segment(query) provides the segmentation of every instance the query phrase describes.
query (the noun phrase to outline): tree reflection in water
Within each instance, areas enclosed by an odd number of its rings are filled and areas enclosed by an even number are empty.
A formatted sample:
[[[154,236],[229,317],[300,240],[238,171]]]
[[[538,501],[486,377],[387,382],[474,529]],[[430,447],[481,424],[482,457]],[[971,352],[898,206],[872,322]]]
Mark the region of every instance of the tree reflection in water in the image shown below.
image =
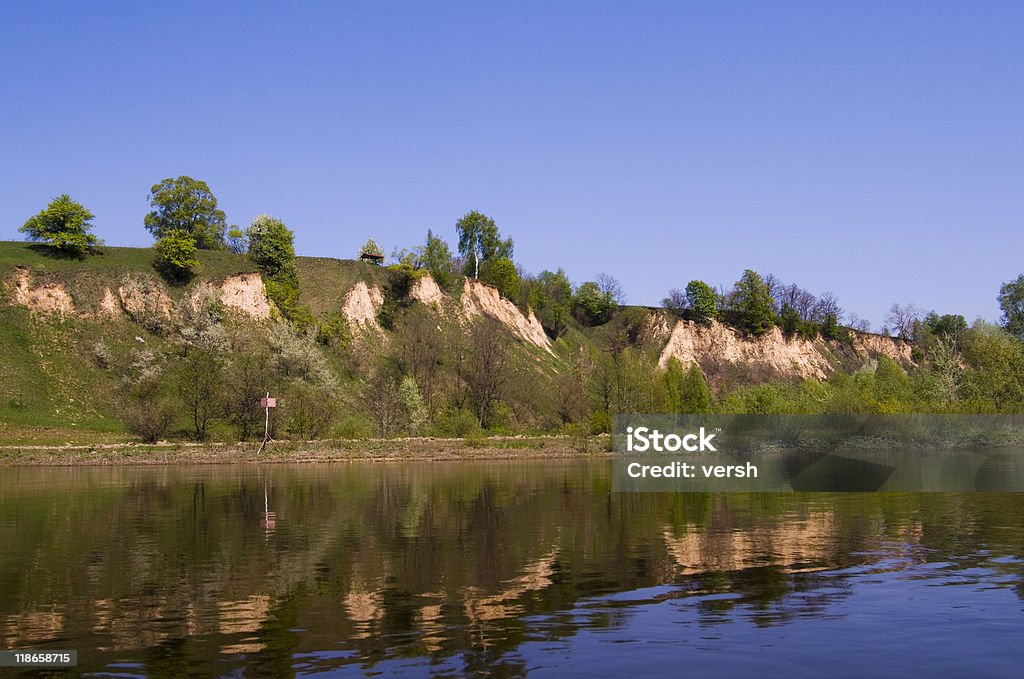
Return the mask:
[[[5,648],[78,646],[81,668],[92,671],[123,662],[155,677],[178,673],[223,674],[244,666],[247,673],[274,676],[344,667],[478,672],[521,674],[529,668],[517,650],[530,642],[557,642],[589,630],[621,630],[649,605],[684,606],[704,630],[743,619],[760,628],[839,615],[837,603],[852,595],[854,580],[868,574],[905,573],[916,565],[954,561],[956,571],[984,569],[994,586],[1011,587],[1021,596],[1024,508],[1015,495],[800,495],[612,494],[607,460],[553,462],[129,469],[10,469],[0,481],[0,624]]]

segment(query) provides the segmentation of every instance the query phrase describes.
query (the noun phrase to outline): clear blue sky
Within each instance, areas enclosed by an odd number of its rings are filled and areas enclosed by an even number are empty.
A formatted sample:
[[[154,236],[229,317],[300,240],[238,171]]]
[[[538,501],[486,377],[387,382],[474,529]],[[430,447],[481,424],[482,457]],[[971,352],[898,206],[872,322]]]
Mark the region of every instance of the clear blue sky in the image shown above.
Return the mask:
[[[995,320],[998,285],[1024,272],[1024,2],[477,3],[29,2],[5,0],[0,9],[0,239],[19,239],[17,228],[57,193],[67,192],[96,213],[96,231],[108,244],[144,246],[152,242],[142,223],[149,187],[164,177],[186,174],[207,181],[232,223],[244,225],[263,211],[282,218],[294,230],[299,254],[350,257],[368,235],[387,250],[419,244],[428,227],[455,242],[454,222],[471,208],[484,211],[515,241],[515,258],[531,272],[562,266],[577,283],[605,271],[621,280],[630,303],[657,305],[668,289],[695,278],[728,285],[747,267],[837,295],[844,307],[879,325],[893,301]]]

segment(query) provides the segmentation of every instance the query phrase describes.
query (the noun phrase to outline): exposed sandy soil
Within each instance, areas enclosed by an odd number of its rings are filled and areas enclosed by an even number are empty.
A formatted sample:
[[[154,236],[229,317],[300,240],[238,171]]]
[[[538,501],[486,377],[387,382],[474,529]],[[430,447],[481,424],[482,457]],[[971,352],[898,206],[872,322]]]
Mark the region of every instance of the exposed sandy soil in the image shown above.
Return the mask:
[[[104,289],[104,296],[100,304],[97,315],[106,318],[116,318],[120,313],[120,307],[117,299],[109,287]]]
[[[552,353],[551,344],[540,323],[531,311],[528,316],[524,316],[512,302],[501,297],[496,289],[472,279],[467,279],[461,297],[461,306],[466,317],[485,315],[501,323],[522,340]]]
[[[122,308],[127,315],[137,322],[145,323],[146,319],[157,316],[167,320],[171,318],[174,307],[173,300],[169,297],[160,283],[154,279],[127,274],[118,289],[118,294]]]
[[[384,296],[380,289],[374,286],[368,286],[364,281],[358,281],[346,294],[343,300],[342,312],[350,327],[354,328],[365,329],[382,332],[377,319],[377,314],[384,301]]]
[[[876,354],[883,354],[902,364],[912,364],[912,348],[910,344],[901,339],[868,333],[854,333],[853,346],[858,353],[866,357]]]
[[[428,306],[443,306],[449,298],[441,289],[430,275],[416,279],[410,290],[409,296],[413,299]]]
[[[659,359],[659,366],[664,368],[671,357],[675,357],[685,366],[695,362],[703,369],[709,360],[719,363],[741,364],[766,372],[803,378],[824,379],[833,369],[826,357],[821,353],[815,343],[799,337],[795,337],[787,341],[778,327],[757,338],[744,338],[737,330],[718,322],[707,325],[698,324],[691,321],[680,320],[676,324]]]
[[[226,307],[237,310],[254,319],[263,320],[270,318],[271,309],[265,286],[259,273],[246,273],[231,276],[224,280],[220,288],[219,295],[221,303]]]
[[[75,314],[75,307],[71,296],[63,286],[59,284],[50,283],[34,286],[31,271],[26,267],[17,267],[15,278],[11,286],[12,295],[15,303],[26,307],[34,313],[45,315],[56,315],[62,317]]]

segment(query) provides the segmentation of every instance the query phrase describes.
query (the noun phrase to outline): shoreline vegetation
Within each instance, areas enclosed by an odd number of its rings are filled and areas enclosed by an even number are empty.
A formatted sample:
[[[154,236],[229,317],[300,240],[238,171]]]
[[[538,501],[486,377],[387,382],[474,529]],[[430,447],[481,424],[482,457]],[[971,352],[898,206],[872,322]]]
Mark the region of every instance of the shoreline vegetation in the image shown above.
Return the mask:
[[[312,463],[349,462],[442,462],[446,461],[554,459],[576,457],[609,457],[609,436],[576,437],[551,435],[465,438],[412,437],[385,439],[290,441],[273,441],[259,454],[260,442],[213,443],[160,442],[152,444],[133,442],[86,445],[0,445],[0,467],[31,466],[90,466]]]
[[[316,463],[348,462],[448,462],[494,460],[524,460],[586,458],[610,458],[615,455],[638,455],[613,450],[613,436],[606,434],[594,435],[525,435],[457,438],[419,437],[372,438],[368,439],[273,440],[260,452],[260,442],[186,442],[164,441],[150,444],[132,441],[89,444],[0,444],[0,467],[35,466],[93,466]],[[803,429],[799,431],[770,428],[735,432],[728,449],[738,454],[772,455],[800,451],[861,452],[993,450],[1003,448],[1024,449],[1024,428],[1010,425],[996,430],[972,429],[953,436],[945,436],[916,427],[857,433]],[[691,453],[660,451],[667,456]]]

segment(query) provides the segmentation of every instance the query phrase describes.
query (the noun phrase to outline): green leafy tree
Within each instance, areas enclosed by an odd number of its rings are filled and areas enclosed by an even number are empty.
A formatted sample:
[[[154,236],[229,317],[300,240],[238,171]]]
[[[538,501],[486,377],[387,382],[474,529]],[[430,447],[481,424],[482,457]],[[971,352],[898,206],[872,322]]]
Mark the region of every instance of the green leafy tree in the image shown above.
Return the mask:
[[[499,231],[493,219],[477,211],[471,211],[458,220],[456,227],[459,237],[458,249],[466,264],[466,274],[479,279],[481,262],[494,258],[505,258],[511,260],[513,256],[513,243],[511,239],[502,240]]]
[[[313,322],[312,312],[299,301],[300,292],[298,275],[295,263],[294,240],[294,233],[279,219],[264,214],[256,217],[246,231],[249,246],[248,251],[249,257],[263,275],[268,295],[285,317],[290,321],[300,327],[305,327]]]
[[[286,227],[282,220],[263,214],[256,217],[247,229],[248,249],[249,256],[261,273],[271,278],[278,279],[282,278],[297,279],[295,268],[294,233]]]
[[[30,240],[46,243],[55,251],[69,256],[82,257],[93,247],[99,243],[97,237],[89,232],[93,227],[92,222],[94,215],[82,205],[71,199],[68,194],[61,194],[52,200],[46,208],[26,221],[19,231],[26,234]]]
[[[197,250],[196,241],[191,235],[180,231],[167,231],[154,245],[156,256],[154,265],[164,278],[172,282],[183,282],[190,279],[199,265],[198,261],[195,257]]]
[[[910,379],[902,368],[889,357],[883,354],[878,356],[878,362],[874,374],[874,395],[877,411],[885,413],[912,412],[913,396]]]
[[[702,372],[696,364],[691,364],[686,374],[680,394],[680,399],[682,407],[682,412],[692,414],[705,414],[711,412],[711,392]]]
[[[171,232],[179,232],[191,236],[199,249],[217,249],[225,246],[225,213],[217,208],[217,200],[205,182],[185,176],[165,179],[151,188],[149,199],[153,210],[145,216],[145,227],[159,240]]]
[[[497,288],[500,294],[507,299],[518,299],[520,291],[520,277],[513,262],[509,258],[500,257],[486,260],[480,269],[480,280]]]
[[[442,288],[447,288],[453,283],[457,271],[450,249],[446,241],[435,235],[428,229],[426,241],[421,254],[421,261],[422,265]]]
[[[683,384],[686,374],[680,361],[677,358],[673,357],[669,359],[664,372],[661,377],[664,389],[666,412],[681,414],[686,414],[682,404],[682,396]]]
[[[232,225],[227,232],[227,246],[230,251],[235,254],[242,254],[246,252],[248,248],[248,240],[245,231],[236,225]]]
[[[1003,284],[1000,289],[998,300],[1002,313],[1001,324],[1008,332],[1016,337],[1024,339],[1024,273],[1014,280]]]
[[[334,391],[327,385],[298,380],[290,385],[281,402],[283,415],[289,435],[302,440],[310,440],[322,438],[329,432],[337,415]]]
[[[819,328],[820,333],[823,338],[830,340],[839,340],[842,336],[842,332],[838,324],[838,319],[836,314],[831,312],[826,312]]]
[[[711,392],[703,375],[698,366],[692,363],[688,369],[684,369],[678,359],[672,357],[666,366],[666,370],[662,375],[662,380],[668,412],[679,414],[704,414],[711,412]]]
[[[774,302],[771,297],[767,286],[761,276],[748,268],[736,284],[733,293],[730,306],[735,316],[735,321],[740,329],[745,333],[756,336],[762,335],[769,331],[774,325]]]
[[[549,336],[556,338],[562,335],[568,328],[573,300],[572,286],[564,270],[560,268],[554,272],[544,270],[534,278],[522,281],[528,286],[525,297],[525,306],[531,308]]]
[[[415,379],[412,375],[405,375],[401,381],[399,387],[399,393],[405,409],[408,433],[414,436],[420,434],[428,422],[428,410]]]
[[[968,325],[965,318],[961,315],[957,314],[946,314],[940,315],[933,311],[926,315],[924,322],[928,332],[936,338],[948,338],[958,344],[962,342],[968,330]]]
[[[579,285],[573,297],[573,313],[580,323],[591,326],[602,324],[610,320],[616,306],[614,299],[606,292],[602,292],[600,288],[596,282],[588,281]]]
[[[802,320],[796,308],[788,302],[782,304],[780,315],[780,327],[786,337],[791,337],[797,333],[801,326]]]
[[[711,286],[701,280],[692,280],[687,284],[685,293],[687,305],[693,321],[703,324],[709,324],[717,318],[718,314],[717,296]]]
[[[964,397],[973,402],[978,410],[992,410],[1000,412],[1019,412],[1024,402],[1024,344],[1000,327],[980,321],[973,325],[964,342],[963,356],[969,367],[965,376]]]

